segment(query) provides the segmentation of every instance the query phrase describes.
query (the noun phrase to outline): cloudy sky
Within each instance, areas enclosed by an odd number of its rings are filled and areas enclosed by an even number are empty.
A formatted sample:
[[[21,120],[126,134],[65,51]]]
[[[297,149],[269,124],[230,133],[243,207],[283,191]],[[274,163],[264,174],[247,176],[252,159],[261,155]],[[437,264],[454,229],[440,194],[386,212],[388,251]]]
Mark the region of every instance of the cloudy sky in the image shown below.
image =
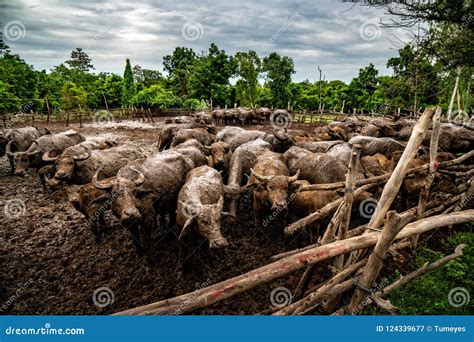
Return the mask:
[[[101,0],[0,0],[0,19],[2,23],[3,37],[7,45],[37,69],[49,69],[67,60],[73,48],[82,47],[89,54],[97,71],[123,72],[125,58],[130,58],[133,65],[138,64],[147,68],[162,70],[162,58],[173,51],[176,46],[192,47],[196,51],[206,50],[213,41],[221,48],[232,54],[238,51],[254,50],[262,57],[273,51],[292,57],[295,63],[296,73],[293,80],[300,81],[306,79],[313,81],[319,77],[317,66],[321,65],[327,80],[340,79],[347,82],[363,67],[373,62],[383,75],[391,73],[385,66],[388,58],[395,55],[401,40],[408,41],[408,33],[399,29],[395,30],[379,27],[380,17],[386,18],[383,11],[346,2],[305,0],[241,0],[237,1],[197,0],[174,1],[168,0],[107,1]]]

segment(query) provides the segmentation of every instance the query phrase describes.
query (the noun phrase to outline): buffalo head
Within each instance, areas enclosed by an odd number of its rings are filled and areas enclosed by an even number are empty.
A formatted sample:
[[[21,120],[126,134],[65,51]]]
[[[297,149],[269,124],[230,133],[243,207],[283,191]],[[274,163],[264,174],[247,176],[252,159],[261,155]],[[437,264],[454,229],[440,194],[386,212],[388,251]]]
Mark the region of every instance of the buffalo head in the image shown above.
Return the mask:
[[[252,175],[261,183],[259,184],[252,183],[256,186],[261,186],[262,190],[266,191],[268,195],[268,199],[271,204],[271,210],[282,209],[287,209],[288,186],[297,180],[300,174],[300,170],[293,176],[276,175],[268,176],[264,176],[257,173],[252,169],[251,170]]]

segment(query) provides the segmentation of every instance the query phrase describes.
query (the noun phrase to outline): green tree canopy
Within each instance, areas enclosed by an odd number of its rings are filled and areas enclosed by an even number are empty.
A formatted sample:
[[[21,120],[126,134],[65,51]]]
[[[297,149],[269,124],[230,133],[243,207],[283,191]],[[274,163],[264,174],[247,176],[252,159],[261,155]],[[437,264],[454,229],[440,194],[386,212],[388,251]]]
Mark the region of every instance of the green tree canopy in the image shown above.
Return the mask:
[[[295,73],[293,58],[285,56],[281,57],[278,53],[274,52],[263,59],[262,70],[264,72],[267,83],[272,95],[273,101],[272,101],[275,106],[285,108],[290,100],[291,91],[290,93],[291,74]]]
[[[123,80],[122,95],[122,106],[126,107],[130,107],[132,104],[132,100],[133,98],[136,94],[136,87],[134,82],[133,73],[129,59],[126,59],[126,63]]]

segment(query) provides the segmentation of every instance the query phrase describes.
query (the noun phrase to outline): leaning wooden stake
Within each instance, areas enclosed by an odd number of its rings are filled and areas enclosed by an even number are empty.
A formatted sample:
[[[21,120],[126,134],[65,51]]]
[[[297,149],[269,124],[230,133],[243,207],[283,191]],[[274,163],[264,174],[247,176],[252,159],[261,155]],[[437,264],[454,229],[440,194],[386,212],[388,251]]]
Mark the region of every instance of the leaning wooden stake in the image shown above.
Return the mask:
[[[389,249],[398,233],[411,221],[415,219],[415,212],[413,211],[409,212],[402,216],[393,211],[388,212],[384,228],[370,257],[358,282],[365,288],[372,288],[374,283],[378,276],[385,260]],[[359,288],[355,290],[349,305],[349,310],[352,311],[359,306],[360,303],[364,300],[367,295],[368,294]]]
[[[374,213],[368,225],[369,228],[379,228],[382,224],[385,217],[393,201],[398,193],[407,172],[410,163],[415,157],[427,131],[430,123],[435,112],[431,109],[426,109],[418,122],[413,129],[412,133],[405,149],[396,167],[384,188],[381,196]]]
[[[199,290],[176,297],[151,304],[117,313],[123,315],[168,314],[185,313],[201,307],[205,307],[251,289],[305,267],[311,264],[319,262],[347,253],[374,245],[378,239],[379,233],[375,232],[361,235],[353,238],[335,242],[308,250],[285,258],[246,273]],[[434,216],[409,224],[397,235],[396,239],[408,238],[414,235],[423,233],[439,227],[474,221],[474,209],[443,215]]]
[[[426,178],[424,187],[421,190],[418,204],[417,219],[421,219],[424,217],[426,205],[428,198],[430,189],[433,182],[435,178],[438,167],[438,160],[437,156],[439,136],[440,132],[441,124],[440,120],[442,113],[442,108],[438,107],[433,118],[433,125],[430,146],[430,161],[429,172]],[[413,248],[416,248],[418,241],[419,236],[414,236],[412,240]]]

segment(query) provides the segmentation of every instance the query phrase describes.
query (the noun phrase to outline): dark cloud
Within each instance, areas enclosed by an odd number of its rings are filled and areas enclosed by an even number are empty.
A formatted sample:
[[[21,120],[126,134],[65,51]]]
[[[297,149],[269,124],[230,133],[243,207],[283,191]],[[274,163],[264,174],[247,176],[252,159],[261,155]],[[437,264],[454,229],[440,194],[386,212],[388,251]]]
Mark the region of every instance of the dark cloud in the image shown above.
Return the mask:
[[[83,47],[93,60],[96,70],[122,73],[125,58],[131,58],[133,64],[139,64],[148,68],[162,69],[162,56],[171,53],[176,46],[188,46],[199,52],[207,49],[212,42],[230,53],[252,49],[263,56],[273,51],[290,56],[294,59],[297,72],[293,77],[297,81],[307,79],[314,80],[317,76],[317,65],[321,65],[327,79],[341,79],[347,82],[363,67],[373,62],[383,74],[389,72],[385,67],[387,59],[397,53],[389,39],[392,34],[402,39],[407,36],[405,32],[381,28],[378,24],[384,13],[373,8],[328,0],[320,1],[298,0],[292,1],[276,0],[245,1],[189,0],[176,2],[152,0],[126,1],[84,0],[80,2],[69,0],[19,0],[12,4],[4,4],[0,1],[0,8],[5,40],[12,50],[38,69],[49,69],[65,61],[73,48]],[[19,39],[8,39],[7,24],[20,21],[26,31],[24,37]]]

